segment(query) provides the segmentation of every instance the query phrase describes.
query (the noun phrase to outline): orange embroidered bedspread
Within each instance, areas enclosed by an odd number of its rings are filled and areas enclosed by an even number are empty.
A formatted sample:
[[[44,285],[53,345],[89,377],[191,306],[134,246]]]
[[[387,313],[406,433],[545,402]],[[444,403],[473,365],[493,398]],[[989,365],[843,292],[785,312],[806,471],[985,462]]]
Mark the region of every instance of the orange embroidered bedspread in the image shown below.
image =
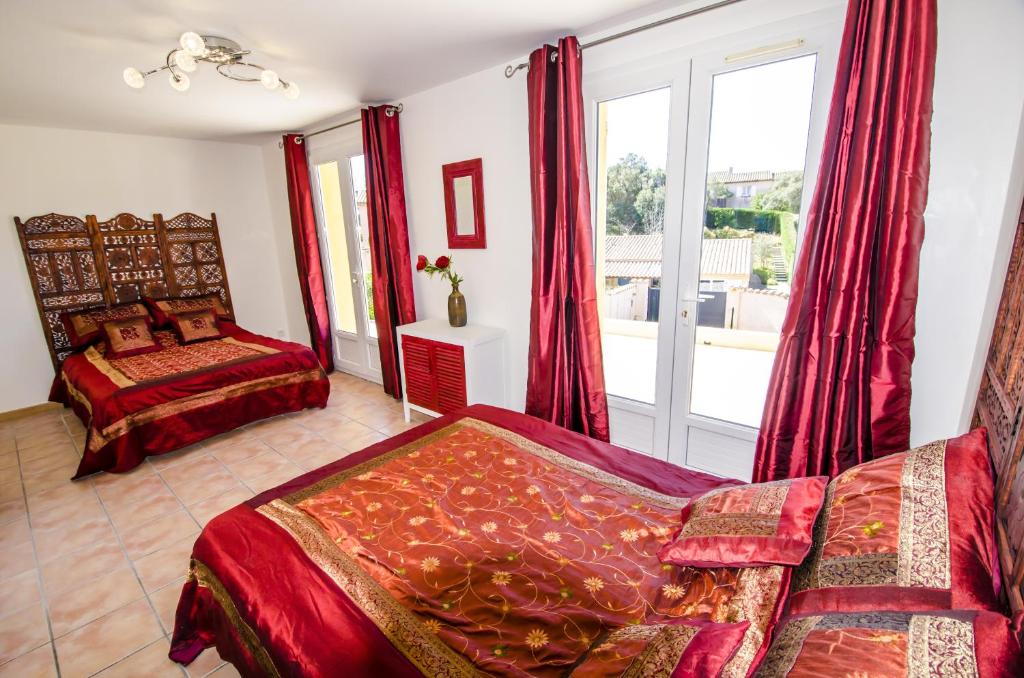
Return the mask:
[[[288,492],[256,506],[257,511],[283,529],[317,569],[328,577],[418,670],[427,675],[471,675],[479,671],[508,676],[565,675],[617,628],[687,617],[723,622],[752,621],[741,647],[727,667],[726,675],[743,676],[760,653],[766,630],[776,612],[785,575],[783,568],[695,569],[662,565],[655,554],[678,526],[680,508],[688,499],[661,492],[603,469],[602,465],[564,454],[509,427],[517,419],[537,421],[489,408],[470,408],[491,417],[463,416],[359,463],[310,482],[299,478]],[[207,571],[202,537],[195,554],[198,570]],[[210,543],[221,554],[224,545]]]
[[[180,344],[172,331],[155,331],[155,336],[163,350],[117,359],[106,358],[104,344],[89,348],[86,353],[90,361],[99,366],[105,363],[108,369],[107,375],[120,380],[113,372],[134,383],[143,383],[173,376],[180,376],[217,366],[252,359],[279,352],[273,347],[251,342],[244,342],[232,337],[189,344]]]

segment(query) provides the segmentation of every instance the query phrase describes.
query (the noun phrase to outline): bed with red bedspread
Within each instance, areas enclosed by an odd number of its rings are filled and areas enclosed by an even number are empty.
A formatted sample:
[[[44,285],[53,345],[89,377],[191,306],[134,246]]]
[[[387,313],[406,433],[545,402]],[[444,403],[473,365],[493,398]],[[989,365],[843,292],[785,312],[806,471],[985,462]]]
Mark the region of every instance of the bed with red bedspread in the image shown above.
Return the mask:
[[[344,668],[347,675],[373,676],[526,675],[566,675],[593,646],[608,647],[609,630],[659,628],[687,618],[749,625],[722,675],[744,676],[766,651],[766,631],[779,619],[789,567],[682,569],[658,562],[657,551],[678,526],[680,507],[696,494],[739,483],[687,470],[578,435],[524,415],[486,406],[474,406],[428,423],[314,471],[260,495],[210,521],[194,547],[190,574],[178,606],[171,657],[186,664],[212,644],[245,675],[332,676]]]
[[[325,407],[330,391],[329,381],[312,351],[303,345],[277,340],[249,332],[228,321],[219,322],[225,338],[182,345],[170,330],[153,332],[163,349],[155,352],[109,360],[102,342],[66,358],[52,389],[51,399],[71,407],[87,428],[85,448],[75,479],[98,471],[125,472],[140,464],[145,457],[175,450],[256,420],[312,407]]]

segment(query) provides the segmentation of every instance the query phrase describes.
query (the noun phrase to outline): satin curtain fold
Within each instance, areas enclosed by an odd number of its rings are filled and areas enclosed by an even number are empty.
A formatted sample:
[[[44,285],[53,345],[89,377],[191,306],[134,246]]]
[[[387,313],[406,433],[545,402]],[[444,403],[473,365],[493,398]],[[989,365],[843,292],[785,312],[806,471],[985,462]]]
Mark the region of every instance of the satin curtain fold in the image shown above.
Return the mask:
[[[324,370],[330,372],[334,370],[330,320],[317,231],[305,144],[296,142],[297,135],[284,135],[283,142],[288,192],[297,271],[305,314],[309,328],[311,346]]]
[[[602,441],[609,439],[609,428],[593,262],[593,240],[581,87],[582,65],[578,41],[572,36],[561,39],[557,48],[547,45],[531,53],[528,79],[530,162],[534,234],[533,277],[526,413]]]
[[[388,105],[363,109],[361,114],[367,189],[367,208],[373,287],[373,300],[384,391],[396,398],[402,398],[396,327],[416,320],[412,275],[412,262],[410,257],[400,138],[399,113]]]
[[[852,465],[909,448],[911,383],[920,249],[923,240],[929,166],[930,127],[936,44],[936,0],[850,0],[818,179],[806,222],[806,235],[799,256],[756,449],[754,482],[802,476],[835,475]]]

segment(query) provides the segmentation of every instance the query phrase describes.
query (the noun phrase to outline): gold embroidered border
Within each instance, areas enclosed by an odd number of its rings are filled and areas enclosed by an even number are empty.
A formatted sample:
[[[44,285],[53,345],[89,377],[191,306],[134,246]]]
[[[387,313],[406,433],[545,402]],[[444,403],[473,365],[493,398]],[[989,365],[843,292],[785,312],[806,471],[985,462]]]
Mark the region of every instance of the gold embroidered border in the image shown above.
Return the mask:
[[[799,655],[807,636],[824,617],[818,616],[811,617],[797,618],[784,622],[784,626],[777,635],[757,672],[756,677],[787,676]]]
[[[666,495],[624,479],[586,463],[569,457],[513,432],[489,423],[466,417],[440,429],[360,464],[327,477],[310,486],[284,497],[285,501],[293,505],[357,476],[372,470],[455,433],[464,427],[473,428],[503,439],[525,451],[571,472],[624,494],[637,497],[666,508],[681,508],[689,503],[689,499]]]
[[[61,376],[69,396],[80,403],[88,411],[91,419],[92,411],[92,405],[88,398],[76,388],[68,378],[66,374],[62,371]]]
[[[948,510],[945,489],[945,440],[923,446],[910,451],[902,468],[899,537],[899,563],[895,583],[899,586],[917,586],[944,589],[950,589]]]
[[[662,625],[656,634],[638,656],[622,674],[622,678],[671,678],[674,671],[687,647],[699,631],[698,627],[683,625]],[[609,641],[616,636],[616,632],[609,636]]]
[[[273,354],[280,353],[280,350],[257,343],[240,341],[233,337],[226,337],[219,341],[248,348],[264,354]]]
[[[414,664],[424,675],[434,677],[468,677],[480,675],[476,668],[425,627],[418,617],[406,608],[337,546],[316,521],[300,510],[278,499],[257,508],[259,512],[291,535],[310,559],[336,583],[339,587],[374,623],[396,648]]]
[[[736,653],[723,668],[721,676],[725,678],[742,678],[746,676],[765,640],[765,631],[772,616],[782,592],[782,580],[785,568],[781,566],[742,568],[738,577],[736,590],[727,607],[726,618],[714,621],[736,622],[748,620],[750,624]]]
[[[266,676],[277,678],[281,675],[276,668],[270,656],[252,629],[241,616],[231,598],[219,580],[206,565],[192,558],[190,566],[189,579],[195,581],[201,586],[209,590],[236,631],[240,639]]]
[[[99,431],[94,428],[89,439],[88,451],[95,452],[113,440],[124,435],[132,429],[166,417],[183,413],[232,398],[286,385],[302,383],[318,380],[323,373],[321,368],[316,369],[264,377],[200,393],[157,405],[128,415]]]
[[[929,678],[933,676],[956,676],[964,678],[977,678],[978,674],[974,643],[974,628],[970,621],[945,616],[915,615],[910,619],[909,626],[908,655],[908,678]]]
[[[137,383],[115,368],[96,350],[94,346],[90,346],[84,353],[87,360],[99,371],[120,388],[133,386]]]

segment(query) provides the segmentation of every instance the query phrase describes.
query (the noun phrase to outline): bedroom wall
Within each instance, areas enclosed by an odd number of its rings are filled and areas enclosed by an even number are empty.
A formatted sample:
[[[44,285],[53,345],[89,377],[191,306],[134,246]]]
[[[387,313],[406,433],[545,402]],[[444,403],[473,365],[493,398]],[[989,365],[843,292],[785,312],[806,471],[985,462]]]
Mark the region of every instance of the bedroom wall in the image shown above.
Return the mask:
[[[290,238],[286,211],[282,229],[274,220],[282,215],[266,194],[267,180],[262,149],[257,146],[59,129],[0,125],[0,290],[0,312],[5,328],[0,337],[0,413],[45,402],[53,374],[13,219],[51,212],[79,215],[94,214],[103,219],[123,211],[146,215],[158,212],[168,216],[184,211],[217,214],[236,314],[244,327],[273,336],[289,336],[290,326],[285,301],[290,292],[283,287],[288,258],[278,256],[282,232]]]

